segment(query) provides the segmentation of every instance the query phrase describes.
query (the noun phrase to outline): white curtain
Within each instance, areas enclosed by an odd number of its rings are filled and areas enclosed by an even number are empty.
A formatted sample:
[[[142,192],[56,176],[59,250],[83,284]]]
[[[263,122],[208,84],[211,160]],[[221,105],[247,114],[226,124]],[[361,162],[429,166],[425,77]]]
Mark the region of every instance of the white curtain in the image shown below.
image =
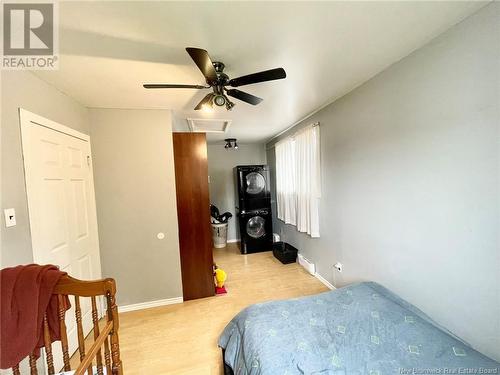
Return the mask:
[[[312,237],[319,237],[319,200],[321,196],[320,153],[320,127],[311,125],[301,130],[292,137],[279,142],[276,146],[277,205],[278,209],[278,218],[292,225],[296,225],[298,231],[307,233]]]
[[[278,218],[289,224],[296,225],[296,204],[297,202],[295,188],[296,179],[294,159],[295,161],[295,154],[294,141],[292,138],[288,138],[283,141],[278,142],[275,147],[276,159],[276,178],[277,200],[277,212]]]
[[[319,237],[319,201],[321,194],[320,166],[319,127],[320,126],[309,126],[299,132],[295,136],[296,193],[297,197],[297,230],[300,232],[306,232],[312,237]]]

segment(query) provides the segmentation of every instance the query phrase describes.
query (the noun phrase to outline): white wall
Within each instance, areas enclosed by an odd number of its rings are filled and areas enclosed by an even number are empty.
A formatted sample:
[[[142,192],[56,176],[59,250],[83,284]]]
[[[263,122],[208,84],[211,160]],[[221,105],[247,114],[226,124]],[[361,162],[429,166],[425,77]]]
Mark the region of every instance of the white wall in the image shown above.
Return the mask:
[[[2,208],[15,208],[17,225],[13,227],[6,228],[2,217],[0,228],[1,236],[1,266],[5,267],[34,262],[33,260],[25,184],[24,168],[22,154],[20,129],[18,109],[22,108],[87,134],[89,130],[88,117],[88,110],[77,102],[46,83],[28,71],[3,71],[1,73],[1,196]]]
[[[118,286],[118,304],[126,305],[182,296],[178,235],[173,148],[171,125],[171,112],[164,110],[138,110],[90,109],[91,141],[93,154],[98,223],[103,274],[115,278]],[[159,231],[166,235],[162,241],[157,238]]]
[[[275,219],[284,238],[316,263],[318,272],[327,280],[339,286],[362,280],[371,280],[381,283],[421,309],[437,321],[487,355],[500,361],[500,170],[500,93],[500,3],[493,3],[440,36],[433,41],[302,123],[298,127],[317,121],[321,122],[322,193],[321,206],[321,239],[312,239]],[[343,274],[334,273],[332,266],[337,260],[344,264]],[[274,148],[268,154],[268,163],[274,167]]]
[[[208,168],[210,179],[210,197],[211,203],[217,206],[221,213],[228,211],[233,214],[233,218],[230,219],[228,229],[228,240],[234,240],[239,239],[238,220],[235,214],[235,207],[237,204],[237,196],[233,168],[238,165],[257,165],[266,164],[266,156],[265,149],[263,144],[240,144],[238,150],[226,150],[223,144],[208,145]]]

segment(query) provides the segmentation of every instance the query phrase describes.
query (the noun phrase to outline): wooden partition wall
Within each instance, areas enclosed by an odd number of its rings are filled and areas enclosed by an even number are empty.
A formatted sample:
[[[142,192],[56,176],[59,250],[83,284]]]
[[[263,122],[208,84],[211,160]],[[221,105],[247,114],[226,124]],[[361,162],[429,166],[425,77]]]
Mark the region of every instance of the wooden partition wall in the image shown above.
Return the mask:
[[[173,133],[177,204],[181,268],[184,300],[188,300],[206,297],[214,295],[213,260],[209,200],[208,171],[206,136],[204,133]]]

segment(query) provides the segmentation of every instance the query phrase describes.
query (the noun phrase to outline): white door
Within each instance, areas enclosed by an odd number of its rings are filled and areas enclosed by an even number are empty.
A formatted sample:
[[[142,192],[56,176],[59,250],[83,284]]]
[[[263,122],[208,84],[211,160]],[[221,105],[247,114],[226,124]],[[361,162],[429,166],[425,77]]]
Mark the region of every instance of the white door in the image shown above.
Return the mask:
[[[86,280],[101,278],[101,274],[94,189],[89,136],[21,109],[20,114],[25,173],[34,262],[40,264],[54,264],[73,277]],[[77,333],[73,306],[66,316],[69,346],[72,353],[77,347]],[[86,335],[91,330],[92,322],[90,299],[82,297],[81,302],[83,326]],[[55,343],[53,348],[56,371],[62,367],[62,357],[59,343]]]

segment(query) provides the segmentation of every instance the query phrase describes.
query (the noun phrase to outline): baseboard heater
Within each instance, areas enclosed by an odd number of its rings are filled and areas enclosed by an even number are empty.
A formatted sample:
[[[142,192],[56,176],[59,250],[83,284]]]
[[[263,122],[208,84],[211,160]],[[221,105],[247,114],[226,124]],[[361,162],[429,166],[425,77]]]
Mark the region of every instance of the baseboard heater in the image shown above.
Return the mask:
[[[299,253],[298,256],[298,262],[301,266],[305,268],[305,270],[309,272],[311,275],[315,275],[315,264],[313,263],[302,255],[302,254]]]

